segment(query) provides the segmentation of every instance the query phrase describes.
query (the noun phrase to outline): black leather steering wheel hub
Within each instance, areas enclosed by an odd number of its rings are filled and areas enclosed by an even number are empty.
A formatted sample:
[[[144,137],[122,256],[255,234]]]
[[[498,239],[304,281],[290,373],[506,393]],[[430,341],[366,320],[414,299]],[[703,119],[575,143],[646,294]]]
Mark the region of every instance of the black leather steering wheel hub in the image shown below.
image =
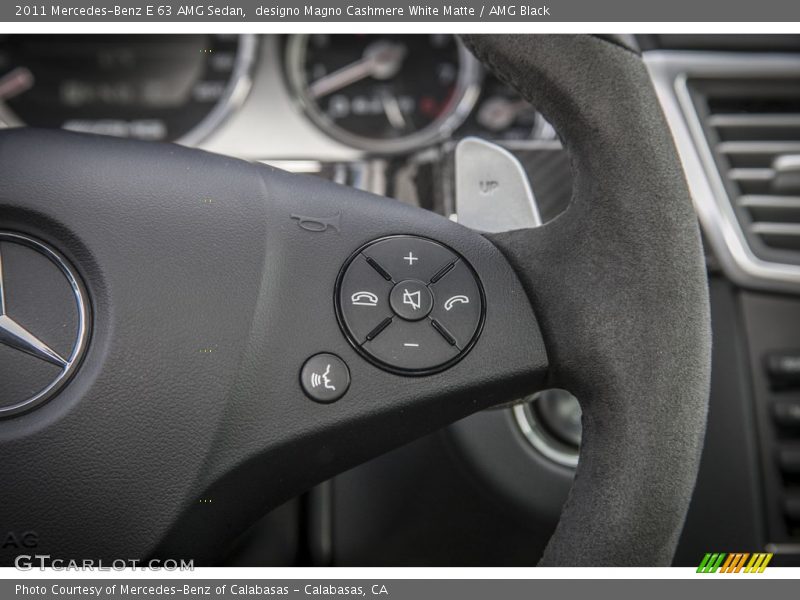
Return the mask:
[[[71,264],[91,301],[91,335],[80,366],[56,395],[35,409],[0,421],[0,480],[9,481],[0,504],[0,521],[10,530],[36,528],[40,553],[57,558],[184,557],[205,565],[218,563],[245,529],[267,511],[337,473],[470,414],[553,386],[569,390],[582,402],[583,438],[575,483],[542,563],[550,565],[664,565],[671,559],[693,489],[705,424],[710,364],[708,293],[698,227],[671,137],[640,56],[616,41],[588,36],[468,36],[465,43],[492,70],[523,93],[554,125],[571,157],[576,186],[569,210],[542,228],[485,236],[428,211],[324,181],[183,147],[60,132],[17,129],[0,131],[0,230],[40,240]],[[300,373],[310,356],[335,355],[347,368],[350,386],[337,402],[309,402]],[[441,358],[405,364],[376,345],[396,328],[420,327],[443,348]],[[424,319],[408,320],[392,311],[390,293],[395,284],[411,278],[427,285],[434,305]],[[423,273],[418,262],[379,253],[399,233],[433,254]],[[342,302],[362,290],[376,295],[375,317],[359,322]],[[0,564],[12,564],[17,551],[1,548]],[[391,323],[371,340],[368,336],[387,318]],[[444,301],[461,295],[468,299],[445,308]],[[465,321],[447,319],[478,307]],[[329,362],[310,370],[322,376]]]

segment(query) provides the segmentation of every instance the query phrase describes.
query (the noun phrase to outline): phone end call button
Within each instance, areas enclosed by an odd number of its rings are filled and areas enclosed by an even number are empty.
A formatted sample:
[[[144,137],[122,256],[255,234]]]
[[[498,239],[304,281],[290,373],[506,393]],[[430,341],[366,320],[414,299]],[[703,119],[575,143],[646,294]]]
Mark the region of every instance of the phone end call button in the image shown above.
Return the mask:
[[[339,303],[341,315],[345,325],[359,344],[364,342],[369,334],[388,317],[393,314],[389,304],[389,295],[392,288],[392,282],[387,280],[374,268],[367,261],[363,255],[358,255],[353,260],[343,276],[339,293]]]
[[[473,338],[481,322],[483,304],[480,290],[471,269],[460,259],[451,270],[430,287],[434,297],[434,304],[430,315],[432,319],[441,324],[451,334],[459,348],[465,348]]]

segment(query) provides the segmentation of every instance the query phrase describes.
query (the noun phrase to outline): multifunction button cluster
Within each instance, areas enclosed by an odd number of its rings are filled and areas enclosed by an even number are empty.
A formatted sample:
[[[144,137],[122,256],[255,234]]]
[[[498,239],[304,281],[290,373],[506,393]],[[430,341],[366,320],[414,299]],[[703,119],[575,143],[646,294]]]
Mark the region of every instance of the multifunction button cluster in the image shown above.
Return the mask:
[[[348,263],[339,278],[336,300],[338,315],[347,336],[362,353],[382,367],[396,372],[420,374],[445,368],[460,358],[473,344],[479,332],[483,316],[483,295],[475,273],[462,257],[443,245],[428,239],[412,236],[393,236],[374,241],[360,250]]]

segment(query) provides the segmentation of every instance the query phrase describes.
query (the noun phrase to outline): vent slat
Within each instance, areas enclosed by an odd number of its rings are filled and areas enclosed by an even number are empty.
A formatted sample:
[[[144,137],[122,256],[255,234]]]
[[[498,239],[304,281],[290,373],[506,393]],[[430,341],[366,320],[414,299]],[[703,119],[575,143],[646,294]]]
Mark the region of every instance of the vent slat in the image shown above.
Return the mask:
[[[800,113],[796,114],[773,114],[767,113],[761,114],[743,113],[741,114],[712,114],[708,119],[708,123],[711,127],[718,128],[757,128],[761,129],[778,128],[790,128],[795,127],[800,128]]]
[[[762,241],[768,246],[778,249],[787,250],[800,251],[800,223],[782,223],[761,222],[757,223],[753,223],[750,228],[753,233],[759,236]]]
[[[770,168],[736,168],[728,170],[728,175],[732,180],[740,182],[770,182],[774,179],[775,171]]]
[[[796,196],[752,195],[743,195],[738,200],[738,205],[747,211],[754,222],[779,222],[800,223],[800,197]]]
[[[796,237],[800,237],[800,223],[786,223],[764,222],[759,222],[751,224],[751,231],[760,235],[775,235]]]
[[[800,210],[800,196],[755,195],[744,195],[738,198],[738,205],[749,208],[756,207],[794,209]]]
[[[726,157],[732,168],[769,168],[773,166],[773,162],[780,157],[800,154],[800,141],[795,140],[768,141],[758,140],[749,140],[745,141],[738,140],[721,142],[716,147],[717,151]],[[796,136],[800,140],[800,130]]]
[[[800,140],[796,141],[732,141],[722,142],[717,145],[717,150],[723,154],[729,155],[738,154],[770,154],[774,155],[792,153],[800,153]]]

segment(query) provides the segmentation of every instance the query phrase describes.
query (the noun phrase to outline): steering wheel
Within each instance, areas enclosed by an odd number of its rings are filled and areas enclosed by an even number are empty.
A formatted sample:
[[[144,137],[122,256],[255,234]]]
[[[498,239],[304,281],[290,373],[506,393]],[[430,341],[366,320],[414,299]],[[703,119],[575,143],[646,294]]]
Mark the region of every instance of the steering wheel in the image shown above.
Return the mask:
[[[541,228],[485,236],[424,210],[320,180],[187,148],[52,131],[8,130],[0,133],[0,405],[0,480],[4,482],[0,521],[18,540],[33,539],[36,553],[65,558],[171,557],[216,564],[248,525],[275,506],[333,475],[476,411],[549,387],[567,388],[581,400],[584,437],[575,482],[541,565],[669,565],[692,493],[704,434],[710,372],[710,335],[707,284],[698,228],[679,161],[644,65],[635,51],[613,38],[558,36],[467,36],[464,41],[483,63],[532,102],[560,133],[574,170],[574,198],[565,213]],[[9,564],[29,546],[11,543],[0,548],[0,563]],[[29,389],[42,368],[45,394]]]

